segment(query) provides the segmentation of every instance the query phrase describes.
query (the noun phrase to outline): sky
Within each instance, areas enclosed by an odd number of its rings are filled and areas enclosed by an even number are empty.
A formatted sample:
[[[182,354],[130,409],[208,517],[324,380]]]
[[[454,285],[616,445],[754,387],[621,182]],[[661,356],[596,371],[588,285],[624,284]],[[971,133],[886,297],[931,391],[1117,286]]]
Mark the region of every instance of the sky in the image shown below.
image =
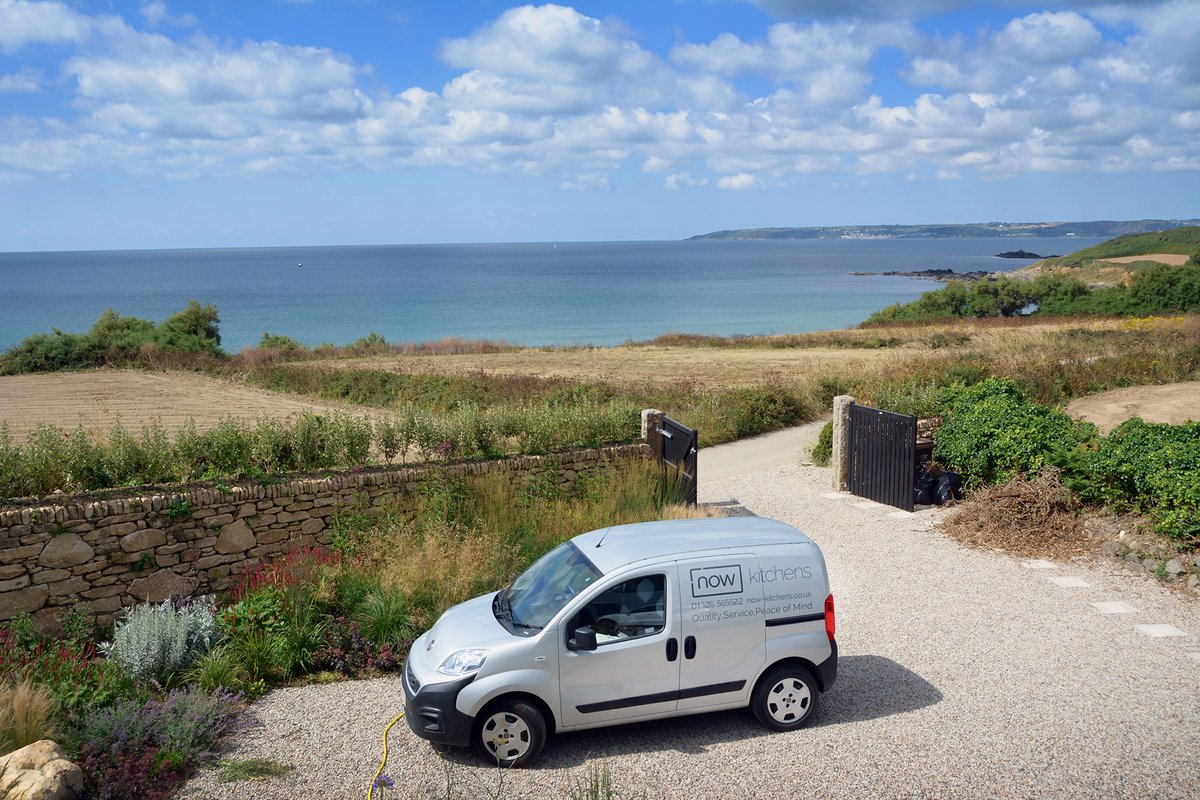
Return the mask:
[[[142,0],[0,0],[0,251],[461,242],[677,239],[714,230],[743,227],[1200,217],[1200,0],[1150,2],[899,0],[635,0],[523,6],[485,0]]]

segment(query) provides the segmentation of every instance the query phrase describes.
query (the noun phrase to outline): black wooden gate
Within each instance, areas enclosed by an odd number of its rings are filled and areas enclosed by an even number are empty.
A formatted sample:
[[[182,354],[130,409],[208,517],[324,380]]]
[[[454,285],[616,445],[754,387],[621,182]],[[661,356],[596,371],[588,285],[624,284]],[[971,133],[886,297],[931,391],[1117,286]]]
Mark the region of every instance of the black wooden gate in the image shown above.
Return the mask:
[[[697,466],[698,436],[697,431],[681,424],[664,415],[662,419],[662,426],[659,430],[660,438],[660,457],[664,464],[673,467],[675,477],[680,481],[686,504],[697,505]]]
[[[851,493],[908,511],[914,508],[916,424],[918,418],[853,404],[850,408],[848,487]]]

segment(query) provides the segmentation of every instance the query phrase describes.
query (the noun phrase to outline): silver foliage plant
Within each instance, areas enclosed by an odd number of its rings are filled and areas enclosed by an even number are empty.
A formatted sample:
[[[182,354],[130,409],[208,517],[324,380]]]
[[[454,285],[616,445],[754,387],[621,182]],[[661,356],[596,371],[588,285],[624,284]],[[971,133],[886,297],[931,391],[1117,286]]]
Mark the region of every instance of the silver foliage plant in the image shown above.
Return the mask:
[[[219,635],[211,598],[177,605],[169,599],[161,604],[147,603],[131,608],[115,628],[113,641],[100,644],[99,649],[129,675],[142,682],[165,686],[174,674],[189,667],[217,643]]]

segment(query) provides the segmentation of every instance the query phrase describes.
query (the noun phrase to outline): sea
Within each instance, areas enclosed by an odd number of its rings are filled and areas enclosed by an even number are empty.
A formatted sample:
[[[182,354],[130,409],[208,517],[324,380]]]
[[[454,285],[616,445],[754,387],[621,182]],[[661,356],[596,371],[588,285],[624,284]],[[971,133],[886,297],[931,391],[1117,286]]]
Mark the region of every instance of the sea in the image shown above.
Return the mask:
[[[232,353],[257,344],[264,332],[287,335],[305,344],[347,344],[374,331],[394,343],[433,341],[449,337],[493,340],[529,346],[584,345],[608,346],[673,332],[725,335],[805,332],[849,327],[889,304],[909,301],[941,285],[924,279],[850,273],[950,268],[959,271],[1012,271],[1032,260],[997,258],[999,252],[1024,249],[1044,256],[1066,254],[1103,240],[1071,237],[980,239],[844,239],[753,241],[672,241],[393,245],[0,253],[0,349],[8,349],[29,335],[51,331],[84,332],[105,309],[158,322],[195,300],[218,307],[223,348]]]

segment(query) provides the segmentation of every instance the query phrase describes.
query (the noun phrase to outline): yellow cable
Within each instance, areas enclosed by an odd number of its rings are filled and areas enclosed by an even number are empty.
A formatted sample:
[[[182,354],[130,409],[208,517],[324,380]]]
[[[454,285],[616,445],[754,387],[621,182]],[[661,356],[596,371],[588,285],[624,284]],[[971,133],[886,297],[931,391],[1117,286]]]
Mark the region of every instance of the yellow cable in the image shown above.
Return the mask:
[[[387,736],[393,725],[405,716],[405,711],[401,711],[396,717],[392,719],[385,729],[382,736],[383,748],[383,758],[377,771],[373,777],[368,789],[367,800],[372,800],[372,795],[376,782],[385,768],[387,760]]]

